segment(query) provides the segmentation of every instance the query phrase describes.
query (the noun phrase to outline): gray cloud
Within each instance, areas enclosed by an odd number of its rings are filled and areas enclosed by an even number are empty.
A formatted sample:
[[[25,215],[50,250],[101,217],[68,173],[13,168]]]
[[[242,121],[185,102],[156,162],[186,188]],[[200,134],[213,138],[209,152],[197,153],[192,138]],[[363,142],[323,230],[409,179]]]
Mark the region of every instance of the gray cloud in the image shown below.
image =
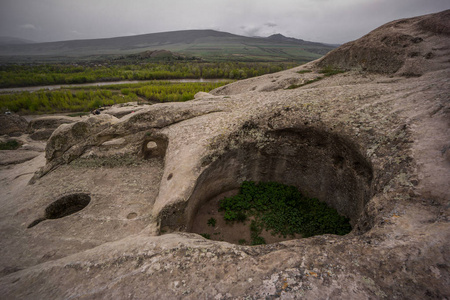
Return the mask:
[[[264,24],[265,26],[270,27],[276,27],[277,25],[277,24],[270,22],[268,22]]]
[[[0,36],[12,36],[41,42],[74,39],[102,38],[129,35],[189,29],[214,29],[249,36],[266,36],[277,33],[306,40],[333,43],[342,43],[356,39],[388,21],[450,9],[450,2],[446,0],[324,0],[213,0],[167,0],[163,1],[151,0],[63,0],[1,0],[0,5]]]
[[[35,25],[31,24],[24,24],[19,26],[20,29],[29,30],[38,30],[38,29]]]

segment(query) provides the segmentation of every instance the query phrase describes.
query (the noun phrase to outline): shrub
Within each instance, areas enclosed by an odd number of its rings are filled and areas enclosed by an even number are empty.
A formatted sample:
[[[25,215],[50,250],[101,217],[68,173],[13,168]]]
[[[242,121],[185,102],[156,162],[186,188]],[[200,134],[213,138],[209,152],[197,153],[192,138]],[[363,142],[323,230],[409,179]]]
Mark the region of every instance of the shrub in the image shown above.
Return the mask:
[[[18,149],[21,145],[18,141],[14,140],[12,140],[5,142],[1,142],[0,145],[0,150],[14,150]]]
[[[238,245],[244,245],[248,242],[244,239],[239,239],[238,243],[240,244]]]
[[[300,234],[304,237],[308,237],[323,234],[331,234],[344,235],[350,232],[352,228],[347,218],[338,214],[336,210],[315,198],[309,198],[304,195],[295,187],[273,182],[265,182],[257,183],[249,181],[244,181],[241,186],[239,195],[225,198],[219,202],[219,211],[224,211],[224,219],[229,222],[240,222],[245,221],[248,217],[252,219],[250,226],[252,245],[265,243],[264,239],[259,236],[262,230],[265,229],[272,232],[272,234],[286,237]]]
[[[215,227],[216,223],[216,219],[214,218],[210,218],[209,220],[208,218],[207,224],[208,226]]]
[[[202,234],[201,235],[201,236],[207,239],[211,239],[211,238],[210,234],[204,233]]]

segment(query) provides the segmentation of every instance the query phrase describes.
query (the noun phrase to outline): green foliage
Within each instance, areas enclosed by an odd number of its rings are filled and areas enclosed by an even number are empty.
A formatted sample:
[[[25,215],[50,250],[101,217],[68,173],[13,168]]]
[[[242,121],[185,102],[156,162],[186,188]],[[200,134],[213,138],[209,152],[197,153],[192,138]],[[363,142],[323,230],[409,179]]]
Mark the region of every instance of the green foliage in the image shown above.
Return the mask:
[[[244,239],[239,239],[238,243],[240,244],[238,245],[243,245],[247,244],[247,241]]]
[[[66,64],[26,65],[10,65],[0,66],[0,88],[12,87],[45,85],[58,84],[75,84],[97,82],[103,82],[125,80],[157,80],[180,79],[197,79],[201,78],[210,79],[243,79],[281,71],[298,65],[298,63],[293,63],[281,62],[277,63],[245,62],[167,62],[130,64],[124,65],[120,64],[94,65],[96,64],[77,65]],[[122,94],[127,95],[128,91],[124,90]]]
[[[323,79],[325,77],[327,77],[342,73],[346,71],[328,66],[322,69],[323,70],[318,71],[319,73],[324,75],[325,76],[320,76],[313,79],[309,80],[302,84],[297,84],[299,85],[294,84],[290,85],[287,89],[294,89],[313,83]],[[296,72],[300,74],[312,72],[309,70],[303,70],[298,72]]]
[[[216,223],[216,219],[214,218],[210,218],[209,220],[208,218],[207,224],[208,226],[215,227]]]
[[[312,70],[301,70],[296,73],[300,74],[303,74],[312,72]]]
[[[252,220],[250,226],[251,240],[252,238],[251,245],[257,245],[266,244],[265,239],[262,237],[260,235],[263,229],[264,225],[262,222],[258,222],[254,220]]]
[[[201,236],[207,239],[211,239],[211,238],[210,234],[204,233],[199,235],[201,235]]]
[[[14,150],[18,149],[21,145],[18,141],[14,140],[9,140],[11,141],[4,142],[0,142],[0,150]]]
[[[303,237],[308,237],[327,233],[332,234],[345,235],[351,231],[351,226],[349,223],[349,219],[338,214],[336,210],[315,198],[309,198],[305,196],[295,187],[273,182],[261,183],[246,181],[242,183],[239,194],[235,196],[226,198],[219,202],[219,211],[223,211],[225,220],[230,222],[239,221],[238,215],[245,215],[246,218],[251,217],[252,219],[250,226],[252,245],[264,243],[264,239],[259,236],[262,230],[265,229],[277,235],[288,236],[293,236],[300,233]]]
[[[328,66],[319,71],[319,73],[324,74],[324,76],[332,76],[338,74],[346,72],[337,68],[335,68],[331,66]]]
[[[64,89],[51,91],[26,92],[0,95],[0,109],[7,109],[14,112],[29,113],[44,113],[89,111],[99,107],[121,103],[132,102],[138,100],[138,96],[150,101],[166,102],[171,101],[185,101],[193,99],[195,94],[200,91],[208,92],[229,82],[225,81],[211,83],[207,82],[179,83],[153,81],[143,83],[119,85],[112,85],[101,87],[95,86],[89,87],[89,86],[68,90]],[[126,95],[120,92],[126,89]]]

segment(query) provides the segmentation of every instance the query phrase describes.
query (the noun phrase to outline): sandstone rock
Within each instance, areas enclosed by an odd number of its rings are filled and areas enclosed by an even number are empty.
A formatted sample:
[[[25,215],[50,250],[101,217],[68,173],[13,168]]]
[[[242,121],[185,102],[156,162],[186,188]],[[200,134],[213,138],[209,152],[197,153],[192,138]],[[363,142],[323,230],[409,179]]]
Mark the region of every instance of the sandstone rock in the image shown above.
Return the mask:
[[[78,121],[76,118],[73,118],[61,116],[45,116],[47,117],[42,117],[31,120],[28,125],[27,131],[32,139],[37,140],[46,140],[50,137],[54,130],[62,124],[69,124]]]
[[[12,136],[17,136],[21,134],[25,133],[26,129],[27,129],[28,123],[24,118],[16,114],[12,113],[8,114],[0,114],[0,135],[4,135],[6,134]]]
[[[285,90],[284,85],[297,84],[320,76],[321,60],[291,70],[238,82],[212,92],[216,97],[202,97],[190,102],[158,104],[118,119],[104,114],[75,123],[62,125],[50,136],[46,150],[47,163],[32,185],[26,185],[31,176],[22,164],[1,172],[0,185],[6,192],[0,203],[0,237],[2,241],[0,292],[4,298],[71,298],[98,299],[147,298],[228,299],[232,298],[379,299],[444,299],[450,297],[448,201],[450,197],[448,151],[450,131],[450,69],[447,62],[424,67],[420,77],[397,76],[404,64],[397,64],[397,59],[410,59],[402,54],[376,69],[374,59],[365,70],[354,70],[328,77],[295,89]],[[220,234],[208,240],[191,231],[201,208],[214,198],[237,189],[243,180],[276,181],[292,185],[326,202],[351,219],[353,231],[346,236],[324,235],[253,247],[233,244],[220,240]],[[417,37],[416,28],[431,28],[418,44],[425,49],[449,43],[450,36],[444,34],[448,11],[439,14],[411,19],[399,24],[403,34]],[[62,203],[66,209],[77,211],[62,218],[41,220],[47,210]],[[68,195],[89,194],[90,203],[78,211],[78,202]],[[388,26],[383,29],[388,41],[399,41],[398,32]],[[382,32],[375,31],[363,39],[376,39]],[[437,50],[433,59],[443,60],[446,56]],[[36,169],[40,161],[38,157],[28,163]],[[312,72],[296,72],[307,68]],[[343,48],[359,45],[360,41]]]
[[[409,76],[419,76],[428,71],[441,69],[441,65],[446,62],[448,47],[448,37],[450,33],[450,9],[441,13],[422,16],[421,17],[399,20],[388,23],[378,28],[356,41],[348,43],[332,51],[318,62],[318,66],[322,67],[331,66],[343,69],[355,69],[381,73]]]
[[[40,152],[26,150],[28,151],[20,150],[3,150],[1,151],[0,152],[0,166],[4,165],[8,165],[17,164],[25,162],[34,158],[40,154]]]
[[[137,112],[148,107],[150,105],[139,105],[135,102],[131,102],[133,103],[118,104],[111,107],[109,107],[103,110],[102,113],[111,115],[117,118],[120,118],[126,115]]]

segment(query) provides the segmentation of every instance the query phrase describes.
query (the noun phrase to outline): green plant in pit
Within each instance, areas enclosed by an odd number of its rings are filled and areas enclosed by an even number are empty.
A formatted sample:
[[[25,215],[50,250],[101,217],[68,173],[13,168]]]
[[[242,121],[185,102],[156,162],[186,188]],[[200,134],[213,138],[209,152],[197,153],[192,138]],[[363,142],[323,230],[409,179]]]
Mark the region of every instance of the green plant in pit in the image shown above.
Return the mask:
[[[295,187],[273,182],[259,183],[244,181],[241,186],[239,194],[235,196],[226,198],[219,202],[219,211],[224,211],[224,219],[228,222],[239,222],[248,218],[252,219],[250,226],[252,245],[264,243],[264,239],[260,235],[261,231],[265,229],[272,232],[272,234],[286,237],[300,234],[304,237],[308,237],[327,233],[332,234],[345,235],[351,231],[351,226],[349,223],[349,219],[338,214],[336,210],[315,198],[309,198],[304,195]]]
[[[239,239],[238,242],[239,245],[243,245],[247,244],[247,241],[244,239]]]
[[[201,235],[201,236],[207,239],[211,239],[211,238],[210,234],[204,233],[199,235]]]
[[[263,225],[261,222],[257,222],[254,220],[252,220],[250,225],[251,241],[251,245],[257,245],[266,244],[266,242],[264,238],[258,235],[262,234],[261,233],[263,229]]]
[[[212,217],[213,218],[208,219],[207,224],[208,226],[215,227],[216,223],[216,219]]]
[[[10,140],[12,141],[2,142],[0,144],[0,150],[14,150],[18,149],[21,145],[18,141],[14,140]]]

